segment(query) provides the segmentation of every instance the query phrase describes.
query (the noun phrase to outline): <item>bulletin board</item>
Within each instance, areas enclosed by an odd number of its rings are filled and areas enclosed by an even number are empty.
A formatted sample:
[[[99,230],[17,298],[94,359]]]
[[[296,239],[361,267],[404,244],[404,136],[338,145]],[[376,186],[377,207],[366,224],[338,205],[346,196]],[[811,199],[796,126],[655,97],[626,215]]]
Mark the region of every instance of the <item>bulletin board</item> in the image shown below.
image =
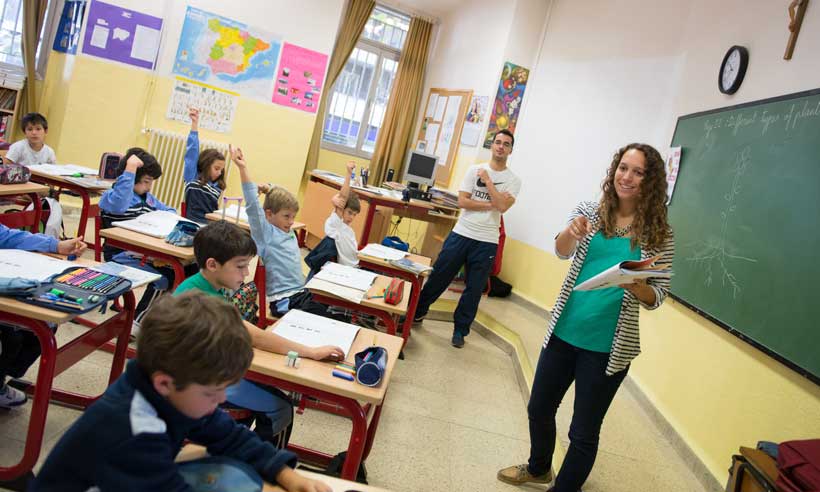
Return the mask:
[[[422,115],[422,121],[413,149],[436,155],[439,159],[435,179],[436,185],[442,187],[449,186],[461,138],[462,129],[472,96],[473,90],[451,90],[436,88],[431,88],[426,99],[425,109]]]

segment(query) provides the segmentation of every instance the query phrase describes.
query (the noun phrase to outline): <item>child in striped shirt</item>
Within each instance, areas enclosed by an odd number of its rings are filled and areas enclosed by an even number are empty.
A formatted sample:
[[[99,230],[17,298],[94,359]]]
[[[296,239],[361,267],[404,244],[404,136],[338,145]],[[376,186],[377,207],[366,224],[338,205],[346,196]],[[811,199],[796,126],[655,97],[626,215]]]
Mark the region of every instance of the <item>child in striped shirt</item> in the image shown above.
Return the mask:
[[[199,109],[191,108],[188,113],[191,120],[191,126],[186,145],[183,176],[185,183],[184,199],[185,203],[185,217],[200,224],[206,224],[205,215],[218,209],[218,199],[226,187],[224,170],[226,162],[224,155],[215,149],[206,149],[200,152],[198,131]]]

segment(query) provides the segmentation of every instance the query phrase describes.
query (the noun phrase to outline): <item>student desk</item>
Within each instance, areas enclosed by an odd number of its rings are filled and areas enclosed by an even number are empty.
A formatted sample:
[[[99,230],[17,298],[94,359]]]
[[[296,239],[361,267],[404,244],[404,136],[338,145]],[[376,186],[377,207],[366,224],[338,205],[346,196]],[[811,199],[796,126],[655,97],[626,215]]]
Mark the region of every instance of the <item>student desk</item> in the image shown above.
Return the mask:
[[[443,242],[457,220],[459,209],[416,199],[405,202],[388,194],[389,190],[365,191],[357,188],[353,189],[361,201],[361,212],[350,226],[358,233],[360,248],[370,242],[381,242],[393,214],[430,223],[420,254],[433,258],[437,256]],[[301,219],[306,225],[308,234],[307,239],[308,246],[315,246],[324,236],[324,223],[332,209],[330,198],[343,186],[322,171],[313,171],[310,175],[305,194],[304,203],[313,205],[303,207]],[[373,231],[377,207],[385,213],[379,230]],[[375,237],[371,238],[371,231],[375,233]]]
[[[148,257],[160,259],[169,263],[174,268],[174,283],[168,290],[173,291],[185,278],[184,264],[192,263],[195,259],[193,247],[180,247],[169,244],[163,239],[118,227],[100,230],[100,236],[106,239],[106,244],[117,248],[142,254]]]
[[[297,468],[296,472],[301,475],[316,480],[321,481],[330,486],[334,492],[346,492],[352,490],[358,492],[389,492],[385,489],[362,484],[334,477]],[[208,456],[206,449],[202,446],[194,444],[189,444],[182,448],[176,458],[176,462],[184,462],[203,458]],[[286,492],[281,487],[265,482],[262,491],[265,492]]]
[[[100,186],[92,186],[88,187],[80,184],[69,181],[62,176],[56,176],[44,173],[35,169],[31,169],[31,181],[51,186],[69,190],[79,195],[82,201],[82,205],[76,237],[85,236],[86,232],[86,227],[89,216],[95,216],[99,211],[98,205],[92,205],[90,201],[91,196],[98,196],[108,188]],[[93,246],[93,242],[89,241],[85,241],[89,246]]]
[[[371,449],[377,429],[382,407],[395,364],[402,346],[401,338],[361,327],[347,356],[347,360],[353,360],[353,355],[374,344],[386,348],[388,355],[384,377],[378,387],[370,387],[331,376],[336,362],[324,362],[301,358],[297,369],[286,367],[286,356],[256,349],[252,364],[244,378],[263,384],[317,398],[321,401],[338,405],[352,421],[352,430],[345,462],[341,474],[342,479],[354,480],[361,462],[366,459]],[[333,455],[290,444],[290,449],[307,461],[327,466]],[[368,425],[368,415],[373,412]]]
[[[402,327],[402,335],[405,345],[409,337],[420,295],[423,279],[429,275],[429,271],[418,274],[393,266],[386,260],[365,255],[360,252],[358,255],[359,261],[359,265],[363,268],[381,272],[393,277],[401,278],[411,283],[411,289],[409,295],[407,313],[405,317],[405,321]],[[423,256],[408,253],[407,258],[414,262],[427,266],[431,266],[431,259]]]
[[[53,400],[75,407],[86,408],[100,396],[89,396],[52,388],[53,379],[110,340],[116,338],[116,347],[107,384],[112,383],[122,374],[136,302],[133,292],[129,291],[123,296],[125,300],[124,309],[98,324],[85,319],[83,324],[91,327],[88,331],[70,341],[58,349],[54,332],[46,323],[62,324],[75,318],[78,322],[82,319],[75,315],[28,304],[6,297],[0,297],[0,322],[19,326],[32,332],[37,336],[42,350],[36,382],[14,381],[12,385],[23,389],[33,397],[31,412],[24,451],[20,462],[13,466],[0,468],[0,482],[10,482],[30,474],[39,458],[48,410],[49,401]],[[96,263],[82,259],[76,262],[83,265],[92,265]]]
[[[47,194],[49,190],[47,186],[30,182],[29,183],[6,185],[0,185],[0,197],[10,197],[14,196],[27,195],[30,199],[33,206],[33,211],[24,211],[6,214],[0,214],[0,222],[10,228],[16,228],[29,226],[32,233],[39,232],[39,227],[42,211],[42,206],[38,195]]]
[[[296,235],[300,247],[305,247],[305,241],[306,233],[305,224],[300,222],[294,222],[291,229]],[[249,223],[241,219],[237,220],[236,216],[225,215],[224,220],[235,224],[245,230],[250,231]],[[212,212],[205,215],[206,219],[214,222],[223,220],[223,216],[221,212],[217,211],[218,212]]]
[[[310,289],[314,299],[321,304],[340,307],[348,310],[360,312],[375,316],[383,321],[387,328],[387,333],[395,336],[397,329],[396,322],[393,316],[407,315],[409,296],[403,295],[399,304],[393,305],[384,302],[384,297],[372,299],[368,297],[380,296],[393,279],[383,275],[378,276],[362,301],[358,304],[325,291],[314,289]],[[411,282],[404,281],[403,292],[408,292],[411,287]]]

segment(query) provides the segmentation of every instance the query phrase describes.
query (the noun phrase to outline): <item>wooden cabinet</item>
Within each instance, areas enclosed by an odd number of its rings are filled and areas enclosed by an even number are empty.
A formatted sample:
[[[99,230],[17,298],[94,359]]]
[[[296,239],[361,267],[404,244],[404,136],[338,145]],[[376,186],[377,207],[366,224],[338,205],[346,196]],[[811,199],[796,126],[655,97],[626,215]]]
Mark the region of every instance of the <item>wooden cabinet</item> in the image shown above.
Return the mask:
[[[12,88],[0,87],[0,139],[10,143],[13,143],[13,132],[18,118],[17,111],[20,106],[20,96],[22,91]]]

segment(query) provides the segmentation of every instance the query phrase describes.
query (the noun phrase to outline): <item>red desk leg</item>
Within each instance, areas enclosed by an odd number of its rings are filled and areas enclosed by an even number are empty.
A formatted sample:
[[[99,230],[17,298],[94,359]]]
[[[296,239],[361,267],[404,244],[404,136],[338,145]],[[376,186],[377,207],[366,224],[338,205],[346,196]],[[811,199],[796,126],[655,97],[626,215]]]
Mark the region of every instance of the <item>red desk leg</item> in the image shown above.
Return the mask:
[[[34,210],[34,221],[31,227],[30,231],[33,233],[38,233],[42,214],[42,206],[39,195],[36,193],[29,193],[28,195],[31,200],[32,205]]]
[[[41,347],[41,355],[38,373],[35,385],[25,381],[15,381],[14,385],[33,395],[31,412],[24,451],[20,462],[10,467],[0,467],[0,482],[9,482],[30,473],[37,461],[40,453],[50,399],[85,409],[98,398],[66,391],[53,389],[52,384],[55,377],[99,347],[105,341],[116,336],[118,351],[113,359],[109,378],[109,385],[122,373],[124,361],[124,349],[127,345],[135,304],[133,292],[127,292],[125,296],[126,309],[73,340],[58,350],[54,333],[50,327],[44,322],[5,312],[0,312],[0,320],[32,331],[37,337]]]
[[[376,209],[376,204],[371,201],[368,204],[368,211],[366,216],[364,225],[361,237],[359,241],[360,248],[369,243],[369,237],[373,222]]]

